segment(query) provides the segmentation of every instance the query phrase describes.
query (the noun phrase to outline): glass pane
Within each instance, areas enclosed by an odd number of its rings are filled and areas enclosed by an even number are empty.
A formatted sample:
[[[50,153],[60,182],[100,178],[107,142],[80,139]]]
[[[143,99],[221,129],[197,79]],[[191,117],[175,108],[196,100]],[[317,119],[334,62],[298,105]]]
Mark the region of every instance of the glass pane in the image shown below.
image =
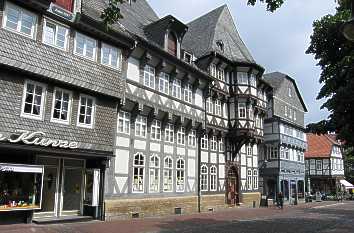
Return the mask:
[[[46,23],[44,39],[44,42],[52,45],[54,44],[55,30],[55,26],[49,23]]]
[[[84,47],[85,41],[83,37],[81,35],[77,34],[76,39],[76,48],[75,52],[82,55],[84,54]]]
[[[26,103],[24,107],[24,112],[27,113],[31,113],[32,105],[27,103]]]
[[[6,27],[16,30],[18,25],[19,13],[19,11],[15,9],[9,8],[7,14],[7,18]]]
[[[59,119],[60,111],[61,110],[55,109],[53,113],[53,118],[58,119]]]
[[[40,95],[42,95],[42,90],[44,89],[40,86],[36,86],[35,90],[35,94]]]
[[[63,199],[63,210],[77,210],[79,211],[81,207],[82,197],[82,169],[65,169],[64,174],[64,178]]]
[[[21,28],[21,32],[22,32],[29,35],[32,33],[32,28],[34,20],[34,17],[25,13],[23,13],[22,16]]]
[[[36,115],[40,115],[40,106],[36,105],[34,105],[33,108],[33,113],[32,114]]]
[[[91,123],[91,116],[88,115],[86,118],[86,120],[85,124],[86,124],[90,125]]]
[[[56,45],[61,48],[64,48],[65,46],[65,42],[67,30],[66,28],[58,26],[57,36]]]
[[[33,95],[31,94],[27,94],[25,100],[26,103],[31,103],[32,104],[33,99]]]
[[[79,122],[82,123],[84,123],[85,119],[85,116],[80,114],[79,118]]]
[[[56,167],[49,167],[45,166],[44,169],[43,191],[42,203],[42,207],[41,211],[46,212],[54,212],[55,200],[55,194],[57,186],[57,178],[58,172]]]
[[[69,94],[68,93],[64,93],[63,96],[63,100],[65,101],[69,101]]]

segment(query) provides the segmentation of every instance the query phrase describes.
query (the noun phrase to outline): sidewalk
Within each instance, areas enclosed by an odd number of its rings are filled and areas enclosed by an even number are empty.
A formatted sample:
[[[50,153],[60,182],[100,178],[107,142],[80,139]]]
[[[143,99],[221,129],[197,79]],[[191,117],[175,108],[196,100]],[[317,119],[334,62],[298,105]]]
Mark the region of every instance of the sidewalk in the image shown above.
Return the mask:
[[[121,220],[109,222],[94,221],[82,223],[73,223],[46,225],[24,224],[4,225],[0,225],[0,233],[122,233],[127,232],[131,233],[146,232],[168,232],[178,228],[187,228],[194,227],[206,224],[210,225],[225,224],[225,222],[242,221],[248,221],[258,219],[264,219],[284,216],[294,214],[302,209],[310,208],[327,205],[335,204],[337,202],[323,202],[315,203],[302,203],[296,206],[285,206],[283,210],[274,207],[266,208],[232,208],[217,212],[212,212],[188,215],[175,216],[171,216],[156,218]]]

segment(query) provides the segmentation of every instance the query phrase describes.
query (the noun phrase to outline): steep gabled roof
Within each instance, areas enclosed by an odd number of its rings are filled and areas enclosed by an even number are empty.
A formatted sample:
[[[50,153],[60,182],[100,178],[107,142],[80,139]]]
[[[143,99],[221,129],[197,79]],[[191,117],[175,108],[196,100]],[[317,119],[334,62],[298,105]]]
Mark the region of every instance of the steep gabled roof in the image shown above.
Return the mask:
[[[328,158],[331,156],[333,144],[334,145],[340,146],[340,145],[337,141],[333,139],[331,135],[324,134],[320,135],[310,133],[306,133],[307,137],[308,148],[306,152],[305,153],[305,158]]]
[[[285,79],[286,79],[290,80],[293,84],[294,86],[300,101],[305,111],[307,112],[307,109],[301,94],[298,88],[295,80],[289,76],[283,73],[279,72],[271,72],[273,73],[264,74],[263,76],[265,81],[271,85],[275,93],[279,88],[280,88]]]
[[[231,14],[227,6],[224,5],[198,18],[187,24],[189,29],[184,38],[182,45],[188,51],[193,52],[195,56],[199,58],[212,52],[216,52],[224,56],[228,59],[235,62],[251,63],[255,63],[255,62],[247,48],[243,42],[237,30]],[[223,43],[224,51],[221,51],[217,44],[220,40]]]

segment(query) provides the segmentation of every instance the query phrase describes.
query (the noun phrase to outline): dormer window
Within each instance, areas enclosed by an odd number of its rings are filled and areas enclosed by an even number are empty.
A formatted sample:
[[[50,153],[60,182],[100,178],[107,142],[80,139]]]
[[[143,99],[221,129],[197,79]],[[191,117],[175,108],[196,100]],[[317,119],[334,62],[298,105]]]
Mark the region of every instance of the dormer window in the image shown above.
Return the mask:
[[[184,52],[184,61],[190,64],[192,63],[192,55],[190,53]]]
[[[177,56],[177,39],[175,35],[171,32],[169,32],[168,37],[168,53],[170,53],[172,55]]]
[[[66,10],[72,12],[73,10],[73,4],[74,0],[52,0],[52,2]]]

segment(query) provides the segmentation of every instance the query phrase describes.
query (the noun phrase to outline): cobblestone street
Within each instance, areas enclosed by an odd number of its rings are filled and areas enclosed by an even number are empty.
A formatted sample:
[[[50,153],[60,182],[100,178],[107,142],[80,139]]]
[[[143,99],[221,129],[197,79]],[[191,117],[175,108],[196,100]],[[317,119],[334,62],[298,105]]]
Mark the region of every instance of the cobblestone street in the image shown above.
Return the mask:
[[[250,233],[301,233],[307,232],[311,233],[318,232],[324,233],[335,232],[341,233],[348,232],[353,232],[354,220],[354,202],[339,203],[333,202],[323,202],[321,203],[303,204],[295,207],[293,206],[286,207],[282,210],[271,208],[248,209],[242,208],[210,213],[199,214],[158,218],[152,218],[129,220],[124,220],[109,222],[102,222],[94,221],[86,223],[57,224],[53,225],[36,225],[32,224],[6,225],[0,226],[0,233],[11,233],[117,233],[124,232],[135,233],[139,232],[152,233],[171,233],[175,232],[192,233],[204,232],[217,233],[228,233],[230,232],[241,233],[245,232]]]

